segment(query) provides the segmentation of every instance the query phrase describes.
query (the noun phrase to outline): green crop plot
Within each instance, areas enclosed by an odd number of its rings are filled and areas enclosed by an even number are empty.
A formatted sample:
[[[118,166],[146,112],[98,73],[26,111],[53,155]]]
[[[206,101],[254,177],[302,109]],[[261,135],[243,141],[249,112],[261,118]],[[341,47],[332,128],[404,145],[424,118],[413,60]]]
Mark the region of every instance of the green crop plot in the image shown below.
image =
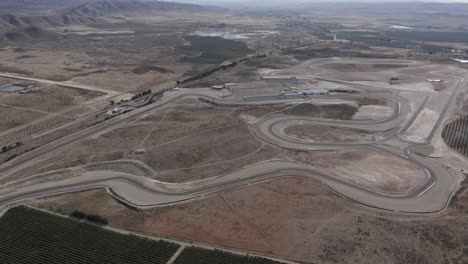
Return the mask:
[[[140,264],[165,264],[178,249],[179,245],[163,241],[149,240],[135,236],[116,233],[99,227],[46,213],[26,207],[16,207],[8,211],[0,220],[0,263],[8,264],[25,263],[69,264],[86,263],[113,264],[125,263]]]
[[[191,46],[184,46],[180,48],[183,50],[188,50],[192,51],[201,52],[201,55],[193,58],[184,57],[180,60],[185,61],[201,63],[220,63],[226,60],[238,58],[242,57],[253,52],[244,42],[226,39],[219,37],[214,37],[196,36],[190,35],[188,36],[184,36],[184,39],[190,42]]]

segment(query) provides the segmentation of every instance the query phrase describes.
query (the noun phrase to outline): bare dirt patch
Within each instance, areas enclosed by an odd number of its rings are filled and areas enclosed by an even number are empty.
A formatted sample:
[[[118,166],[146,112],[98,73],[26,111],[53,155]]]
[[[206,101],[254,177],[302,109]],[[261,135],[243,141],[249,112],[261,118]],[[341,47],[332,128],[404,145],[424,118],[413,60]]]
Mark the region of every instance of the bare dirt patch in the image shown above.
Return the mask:
[[[147,151],[140,159],[155,169],[164,171],[166,170],[197,167],[197,166],[215,163],[242,157],[246,156],[254,152],[261,147],[261,143],[251,135],[247,127],[240,125],[221,128],[205,134],[194,136],[184,140],[152,149]],[[242,144],[237,143],[242,141]]]
[[[284,131],[287,135],[296,138],[303,139],[307,140],[311,142],[322,143],[329,142],[333,143],[340,142],[359,142],[372,141],[375,135],[373,134],[338,128],[328,126],[314,125],[296,125],[287,127]]]
[[[297,161],[311,165],[319,169],[328,175],[332,176],[355,185],[378,192],[382,192],[388,194],[397,194],[408,193],[422,185],[427,180],[427,176],[424,170],[408,161],[383,151],[366,148],[357,148],[355,149],[348,149],[331,152],[316,153],[312,152],[297,152],[289,157]]]
[[[244,156],[233,158],[235,159],[225,160],[207,164],[203,164],[189,168],[182,168],[170,170],[165,170],[159,171],[159,180],[167,182],[187,182],[204,179],[217,176],[221,176],[237,170],[240,168],[258,163],[266,160],[277,159],[283,159],[284,157],[278,149],[268,145],[260,147],[254,151]]]
[[[375,105],[363,105],[365,106],[361,106],[354,116],[351,118],[354,120],[370,120],[379,121],[384,120],[390,117],[394,112],[394,111],[391,107],[387,106]]]
[[[342,72],[361,72],[378,71],[408,67],[408,65],[402,64],[383,63],[379,64],[370,64],[364,63],[366,64],[352,63],[325,63],[323,66],[329,69]]]
[[[257,118],[276,112],[283,112],[281,111],[288,107],[287,105],[271,105],[273,106],[269,106],[249,107],[243,107],[236,110],[236,114],[240,115],[244,115],[253,116]]]
[[[333,105],[316,105],[308,103],[303,103],[305,104],[300,104],[283,112],[289,115],[309,117],[314,117],[328,119],[333,119],[350,120],[357,111],[357,107],[345,104]]]

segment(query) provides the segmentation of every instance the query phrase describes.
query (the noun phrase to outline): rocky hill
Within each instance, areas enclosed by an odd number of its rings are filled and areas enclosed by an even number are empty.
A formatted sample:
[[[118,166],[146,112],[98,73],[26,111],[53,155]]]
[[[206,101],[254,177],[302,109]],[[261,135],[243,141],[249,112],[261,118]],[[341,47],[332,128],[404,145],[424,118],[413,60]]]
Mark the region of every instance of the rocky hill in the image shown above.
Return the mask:
[[[57,33],[33,26],[29,26],[27,27],[21,28],[6,32],[1,38],[5,41],[14,42],[19,42],[33,40],[56,40],[60,38],[61,36]]]
[[[63,7],[75,6],[86,2],[89,0],[0,0],[0,6],[16,6],[18,7],[25,6],[29,7],[36,6]]]
[[[50,27],[65,26],[75,24],[86,24],[95,23],[99,20],[94,17],[86,16],[70,15],[62,14],[40,15],[21,15],[5,14],[0,16],[0,31],[8,31],[12,29],[33,26],[46,27]]]
[[[164,11],[186,11],[193,12],[205,10],[205,7],[197,5],[158,1],[120,0],[91,0],[77,6],[55,9],[44,14],[45,12],[38,14],[26,14],[23,12],[19,15],[9,13],[5,14],[0,14],[0,32],[6,32],[18,28],[34,26],[43,27],[54,27],[72,25],[97,23],[104,17],[118,14],[131,16],[140,13],[148,13]],[[52,5],[58,1],[52,0],[20,0],[14,4],[20,6],[30,3]],[[7,4],[15,2],[8,0],[0,0],[0,7]],[[83,0],[72,0],[78,3]],[[65,0],[65,4],[71,1]]]
[[[109,15],[139,13],[143,12],[147,13],[159,11],[203,11],[204,7],[198,5],[169,2],[157,1],[151,2],[135,0],[92,0],[81,5],[63,10],[62,13],[68,15],[82,16],[99,17]]]

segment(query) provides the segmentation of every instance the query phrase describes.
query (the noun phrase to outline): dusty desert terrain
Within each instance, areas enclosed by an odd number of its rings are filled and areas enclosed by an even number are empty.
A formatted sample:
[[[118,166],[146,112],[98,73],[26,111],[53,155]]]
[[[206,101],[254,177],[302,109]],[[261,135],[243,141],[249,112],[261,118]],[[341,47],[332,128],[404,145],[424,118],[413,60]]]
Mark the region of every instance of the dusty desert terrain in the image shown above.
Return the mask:
[[[463,43],[397,39],[413,29],[399,25],[404,23],[421,30],[429,29],[406,17],[399,23],[366,16],[311,14],[241,12],[191,6],[177,6],[172,10],[170,6],[164,11],[148,12],[132,5],[132,12],[109,12],[101,6],[65,9],[69,24],[54,16],[45,23],[42,16],[14,17],[21,26],[5,25],[5,16],[0,16],[0,86],[18,84],[28,86],[24,91],[0,92],[0,114],[6,117],[0,123],[0,152],[0,209],[24,203],[64,215],[76,210],[105,217],[110,226],[147,235],[199,243],[213,247],[273,257],[299,263],[441,263],[459,264],[468,262],[467,196],[466,170],[468,97],[466,82],[467,66],[454,60],[465,52]],[[455,28],[442,22],[446,30]],[[442,28],[432,33],[437,37]]]

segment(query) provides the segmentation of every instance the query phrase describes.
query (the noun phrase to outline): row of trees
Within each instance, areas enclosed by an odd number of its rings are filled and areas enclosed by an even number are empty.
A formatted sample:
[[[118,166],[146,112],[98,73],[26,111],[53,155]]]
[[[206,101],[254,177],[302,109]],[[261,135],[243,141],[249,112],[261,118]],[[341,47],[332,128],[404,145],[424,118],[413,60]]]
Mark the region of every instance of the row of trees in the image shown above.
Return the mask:
[[[137,94],[136,94],[130,98],[132,99],[130,100],[134,100],[150,94],[153,92],[151,91],[153,90],[150,89],[146,90]],[[126,100],[122,99],[118,104],[124,103],[129,101],[127,100]],[[112,104],[110,105],[115,105],[116,102],[112,100],[110,103]]]
[[[78,219],[85,220],[95,223],[105,225],[109,224],[108,223],[107,219],[100,216],[99,215],[87,214],[81,211],[75,210],[69,215],[71,216]]]
[[[20,141],[16,142],[17,143],[11,145],[3,146],[1,150],[1,153],[4,153],[14,148],[18,147],[22,145],[22,143],[23,142]]]
[[[152,91],[153,90],[149,89],[148,90],[141,92],[135,95],[131,98],[133,100],[144,96],[152,93]]]
[[[209,76],[216,72],[223,70],[228,70],[226,69],[232,68],[243,62],[254,59],[263,58],[267,57],[267,55],[265,54],[259,54],[257,55],[245,57],[236,61],[231,62],[226,64],[223,64],[200,73],[196,75],[190,77],[186,79],[177,81],[177,84],[183,84],[195,81],[196,80],[204,78]]]
[[[327,90],[331,93],[348,93],[352,94],[353,93],[357,93],[357,91],[356,90],[352,90],[338,89],[329,89],[331,90]]]
[[[31,147],[33,148],[26,149],[23,151],[16,153],[15,153],[12,155],[8,157],[3,161],[6,162],[7,162],[12,160],[16,158],[17,157],[21,156],[21,155],[33,150],[37,148],[38,147]]]

